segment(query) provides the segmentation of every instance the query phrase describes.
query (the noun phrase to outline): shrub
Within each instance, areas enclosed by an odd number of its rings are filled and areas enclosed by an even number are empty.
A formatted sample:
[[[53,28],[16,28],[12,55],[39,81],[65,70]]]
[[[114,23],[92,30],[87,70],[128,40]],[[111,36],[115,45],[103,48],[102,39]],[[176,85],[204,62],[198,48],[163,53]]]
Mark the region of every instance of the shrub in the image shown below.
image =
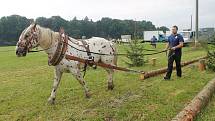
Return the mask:
[[[125,63],[128,64],[130,66],[137,66],[135,67],[143,66],[145,62],[144,59],[144,54],[143,56],[144,49],[143,45],[136,39],[132,41],[129,43],[129,49],[127,49],[127,57],[130,61],[130,63],[128,62]]]
[[[207,38],[207,43],[208,43],[206,47],[205,48],[207,49],[208,55],[208,59],[207,64],[208,68],[215,72],[215,32],[213,35]]]
[[[215,72],[215,51],[211,52],[208,52],[208,58],[209,56],[207,63],[208,68]]]

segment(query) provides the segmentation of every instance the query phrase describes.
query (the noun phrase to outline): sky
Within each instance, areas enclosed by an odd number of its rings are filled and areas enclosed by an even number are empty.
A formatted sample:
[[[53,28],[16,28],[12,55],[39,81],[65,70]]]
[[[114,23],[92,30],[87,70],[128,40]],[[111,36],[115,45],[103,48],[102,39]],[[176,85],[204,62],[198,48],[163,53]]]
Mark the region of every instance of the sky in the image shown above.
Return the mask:
[[[100,20],[103,17],[108,17],[116,19],[120,19],[125,20],[123,19],[143,20],[150,21],[156,26],[165,26],[170,27],[173,25],[178,25],[180,29],[186,29],[190,28],[191,14],[193,17],[193,30],[195,23],[195,0],[5,0],[1,1],[0,8],[0,17],[5,16],[13,15],[14,14],[24,16],[35,19],[42,16],[45,17],[49,17],[58,15],[67,20],[72,20],[75,16],[79,19],[83,19],[86,16],[94,21]],[[199,25],[202,29],[202,27],[215,27],[215,0],[199,0]]]

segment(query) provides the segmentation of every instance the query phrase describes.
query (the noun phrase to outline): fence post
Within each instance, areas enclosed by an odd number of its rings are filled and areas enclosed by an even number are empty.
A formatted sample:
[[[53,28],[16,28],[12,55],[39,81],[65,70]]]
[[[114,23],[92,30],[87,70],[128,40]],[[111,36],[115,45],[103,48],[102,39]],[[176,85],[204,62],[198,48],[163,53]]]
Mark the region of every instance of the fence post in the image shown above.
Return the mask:
[[[198,66],[200,71],[202,71],[206,70],[205,59],[200,59],[199,61],[199,65]]]
[[[152,66],[156,66],[156,58],[152,58]]]
[[[145,75],[146,74],[142,73],[140,75],[140,80],[144,80],[145,79]]]

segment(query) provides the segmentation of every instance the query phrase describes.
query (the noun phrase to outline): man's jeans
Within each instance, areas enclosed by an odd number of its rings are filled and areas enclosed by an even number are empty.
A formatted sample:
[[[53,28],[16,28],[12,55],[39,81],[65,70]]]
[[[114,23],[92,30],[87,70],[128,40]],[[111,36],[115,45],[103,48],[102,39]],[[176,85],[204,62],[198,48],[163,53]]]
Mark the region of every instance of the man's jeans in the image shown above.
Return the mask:
[[[171,76],[173,68],[173,62],[175,61],[176,62],[176,66],[177,76],[181,77],[182,76],[181,63],[181,55],[183,54],[179,53],[181,54],[176,54],[173,52],[171,50],[168,56],[168,67],[167,71],[166,78],[171,78]]]

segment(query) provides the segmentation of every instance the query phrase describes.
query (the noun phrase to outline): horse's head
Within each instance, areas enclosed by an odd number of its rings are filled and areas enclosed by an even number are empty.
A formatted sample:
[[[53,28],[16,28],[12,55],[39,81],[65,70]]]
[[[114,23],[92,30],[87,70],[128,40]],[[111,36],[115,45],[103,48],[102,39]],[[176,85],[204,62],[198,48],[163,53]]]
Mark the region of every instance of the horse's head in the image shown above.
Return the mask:
[[[39,44],[38,40],[39,38],[39,32],[38,28],[36,24],[32,24],[24,30],[21,34],[19,38],[19,41],[17,42],[16,49],[16,54],[18,57],[25,56],[26,56],[27,52],[30,52],[28,51],[38,46]]]

